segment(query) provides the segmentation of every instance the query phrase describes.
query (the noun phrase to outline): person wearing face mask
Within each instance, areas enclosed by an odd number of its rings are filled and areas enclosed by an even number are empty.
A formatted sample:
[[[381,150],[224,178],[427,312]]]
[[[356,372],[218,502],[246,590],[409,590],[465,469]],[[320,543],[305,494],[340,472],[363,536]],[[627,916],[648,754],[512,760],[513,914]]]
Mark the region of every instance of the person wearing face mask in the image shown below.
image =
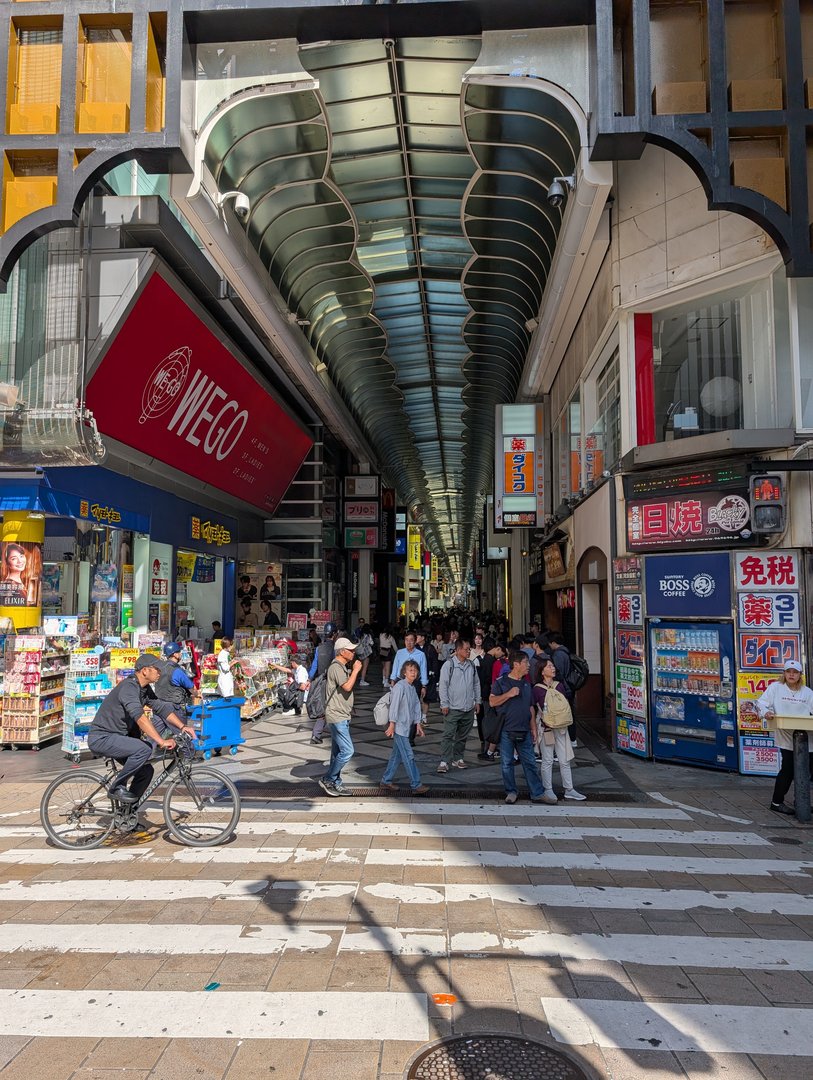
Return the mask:
[[[804,684],[802,664],[795,660],[787,660],[784,665],[783,676],[770,684],[755,705],[760,716],[770,720],[775,716],[813,716],[813,691]],[[794,773],[793,732],[778,729],[773,732],[774,740],[780,751],[781,759],[780,770],[776,778],[770,809],[780,814],[793,815],[796,811],[783,801],[793,781]],[[813,754],[811,754],[811,768],[813,771]]]

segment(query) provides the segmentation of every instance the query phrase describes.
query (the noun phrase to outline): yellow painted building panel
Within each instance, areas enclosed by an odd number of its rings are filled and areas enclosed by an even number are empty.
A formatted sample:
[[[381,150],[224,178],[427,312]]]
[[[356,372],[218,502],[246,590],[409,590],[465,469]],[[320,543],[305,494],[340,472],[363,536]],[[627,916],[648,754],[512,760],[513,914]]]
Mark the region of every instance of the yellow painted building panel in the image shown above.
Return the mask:
[[[3,216],[3,228],[4,232],[24,217],[38,210],[55,204],[57,197],[57,180],[51,177],[24,177],[16,179],[7,179],[4,185]]]
[[[9,117],[8,130],[10,134],[57,133],[59,128],[59,106],[55,103],[36,103],[32,104],[11,104],[9,108]]]
[[[77,131],[84,133],[119,133],[129,131],[129,106],[123,102],[110,102],[86,101],[79,104]]]

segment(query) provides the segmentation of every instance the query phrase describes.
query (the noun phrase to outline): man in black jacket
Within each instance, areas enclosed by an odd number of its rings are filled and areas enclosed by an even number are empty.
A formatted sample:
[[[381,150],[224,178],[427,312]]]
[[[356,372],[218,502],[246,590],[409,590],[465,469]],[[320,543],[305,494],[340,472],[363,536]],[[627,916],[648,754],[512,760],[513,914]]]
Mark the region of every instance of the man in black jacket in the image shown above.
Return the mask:
[[[335,644],[338,634],[338,629],[335,624],[330,622],[325,625],[322,643],[317,647],[309,673],[311,686],[316,678],[326,674],[335,656]],[[326,723],[325,717],[321,716],[315,720],[310,741],[311,745],[322,745]]]
[[[115,785],[110,791],[111,797],[123,803],[132,804],[137,802],[150,783],[154,771],[149,762],[153,747],[141,738],[142,733],[163,749],[174,749],[175,740],[162,738],[153,721],[145,711],[145,705],[165,723],[193,737],[197,733],[185,725],[174,712],[171,704],[157,699],[150,684],[159,680],[164,664],[152,654],[143,654],[136,659],[133,674],[121,682],[107,695],[97,711],[88,733],[88,747],[96,756],[113,758],[123,766],[117,775]],[[127,789],[126,782],[131,779],[131,788]]]

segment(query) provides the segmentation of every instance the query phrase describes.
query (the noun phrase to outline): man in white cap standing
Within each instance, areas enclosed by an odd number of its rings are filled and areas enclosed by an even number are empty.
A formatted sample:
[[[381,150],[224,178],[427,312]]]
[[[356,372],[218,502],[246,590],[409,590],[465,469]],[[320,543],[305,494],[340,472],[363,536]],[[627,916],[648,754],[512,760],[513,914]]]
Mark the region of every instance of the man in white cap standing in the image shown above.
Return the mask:
[[[804,685],[802,663],[791,658],[783,664],[783,675],[769,685],[756,704],[759,715],[770,720],[776,715],[810,717],[813,713],[813,690]],[[794,747],[792,730],[774,730],[773,735],[775,744],[780,749],[781,763],[780,770],[776,778],[770,809],[781,814],[794,815],[795,810],[783,801],[794,779]],[[811,754],[811,765],[813,765],[813,754]]]
[[[357,644],[345,637],[339,637],[335,643],[335,657],[327,671],[325,719],[331,734],[331,755],[326,774],[317,782],[324,792],[333,797],[351,794],[342,785],[341,770],[353,756],[354,748],[350,732],[350,724],[354,700],[354,688],[362,667],[362,661],[355,658]]]

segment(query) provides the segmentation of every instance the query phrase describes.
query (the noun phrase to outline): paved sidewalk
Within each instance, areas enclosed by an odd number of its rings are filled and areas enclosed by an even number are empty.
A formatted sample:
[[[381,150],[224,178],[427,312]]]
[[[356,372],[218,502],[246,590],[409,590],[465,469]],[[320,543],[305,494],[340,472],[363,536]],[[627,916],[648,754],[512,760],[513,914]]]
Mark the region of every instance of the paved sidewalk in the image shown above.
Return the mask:
[[[573,768],[575,786],[591,799],[633,803],[653,791],[671,799],[702,800],[718,812],[761,814],[769,803],[772,780],[677,765],[658,764],[611,752],[587,732],[581,736]],[[248,790],[258,794],[263,787],[268,795],[318,795],[315,780],[323,774],[330,754],[329,734],[320,747],[309,744],[312,724],[304,713],[300,718],[275,712],[242,726],[246,742],[235,757],[227,756],[211,759]],[[417,742],[416,756],[423,780],[435,795],[500,799],[503,791],[500,766],[478,761],[479,744],[475,730],[470,734],[466,756],[467,768],[437,775],[442,719],[438,705],[432,705],[426,738]],[[360,794],[380,794],[378,785],[390,753],[390,743],[373,721],[372,708],[383,691],[379,684],[356,692],[357,709],[351,729],[357,753],[344,772],[345,783]],[[0,752],[0,775],[8,782],[32,782],[41,784],[69,766],[57,741],[39,751]],[[403,785],[403,795],[409,791],[402,773],[395,780]],[[561,794],[558,771],[554,765],[554,785]],[[517,779],[521,791],[525,789],[521,769]],[[788,820],[779,818],[776,825],[787,825]]]

